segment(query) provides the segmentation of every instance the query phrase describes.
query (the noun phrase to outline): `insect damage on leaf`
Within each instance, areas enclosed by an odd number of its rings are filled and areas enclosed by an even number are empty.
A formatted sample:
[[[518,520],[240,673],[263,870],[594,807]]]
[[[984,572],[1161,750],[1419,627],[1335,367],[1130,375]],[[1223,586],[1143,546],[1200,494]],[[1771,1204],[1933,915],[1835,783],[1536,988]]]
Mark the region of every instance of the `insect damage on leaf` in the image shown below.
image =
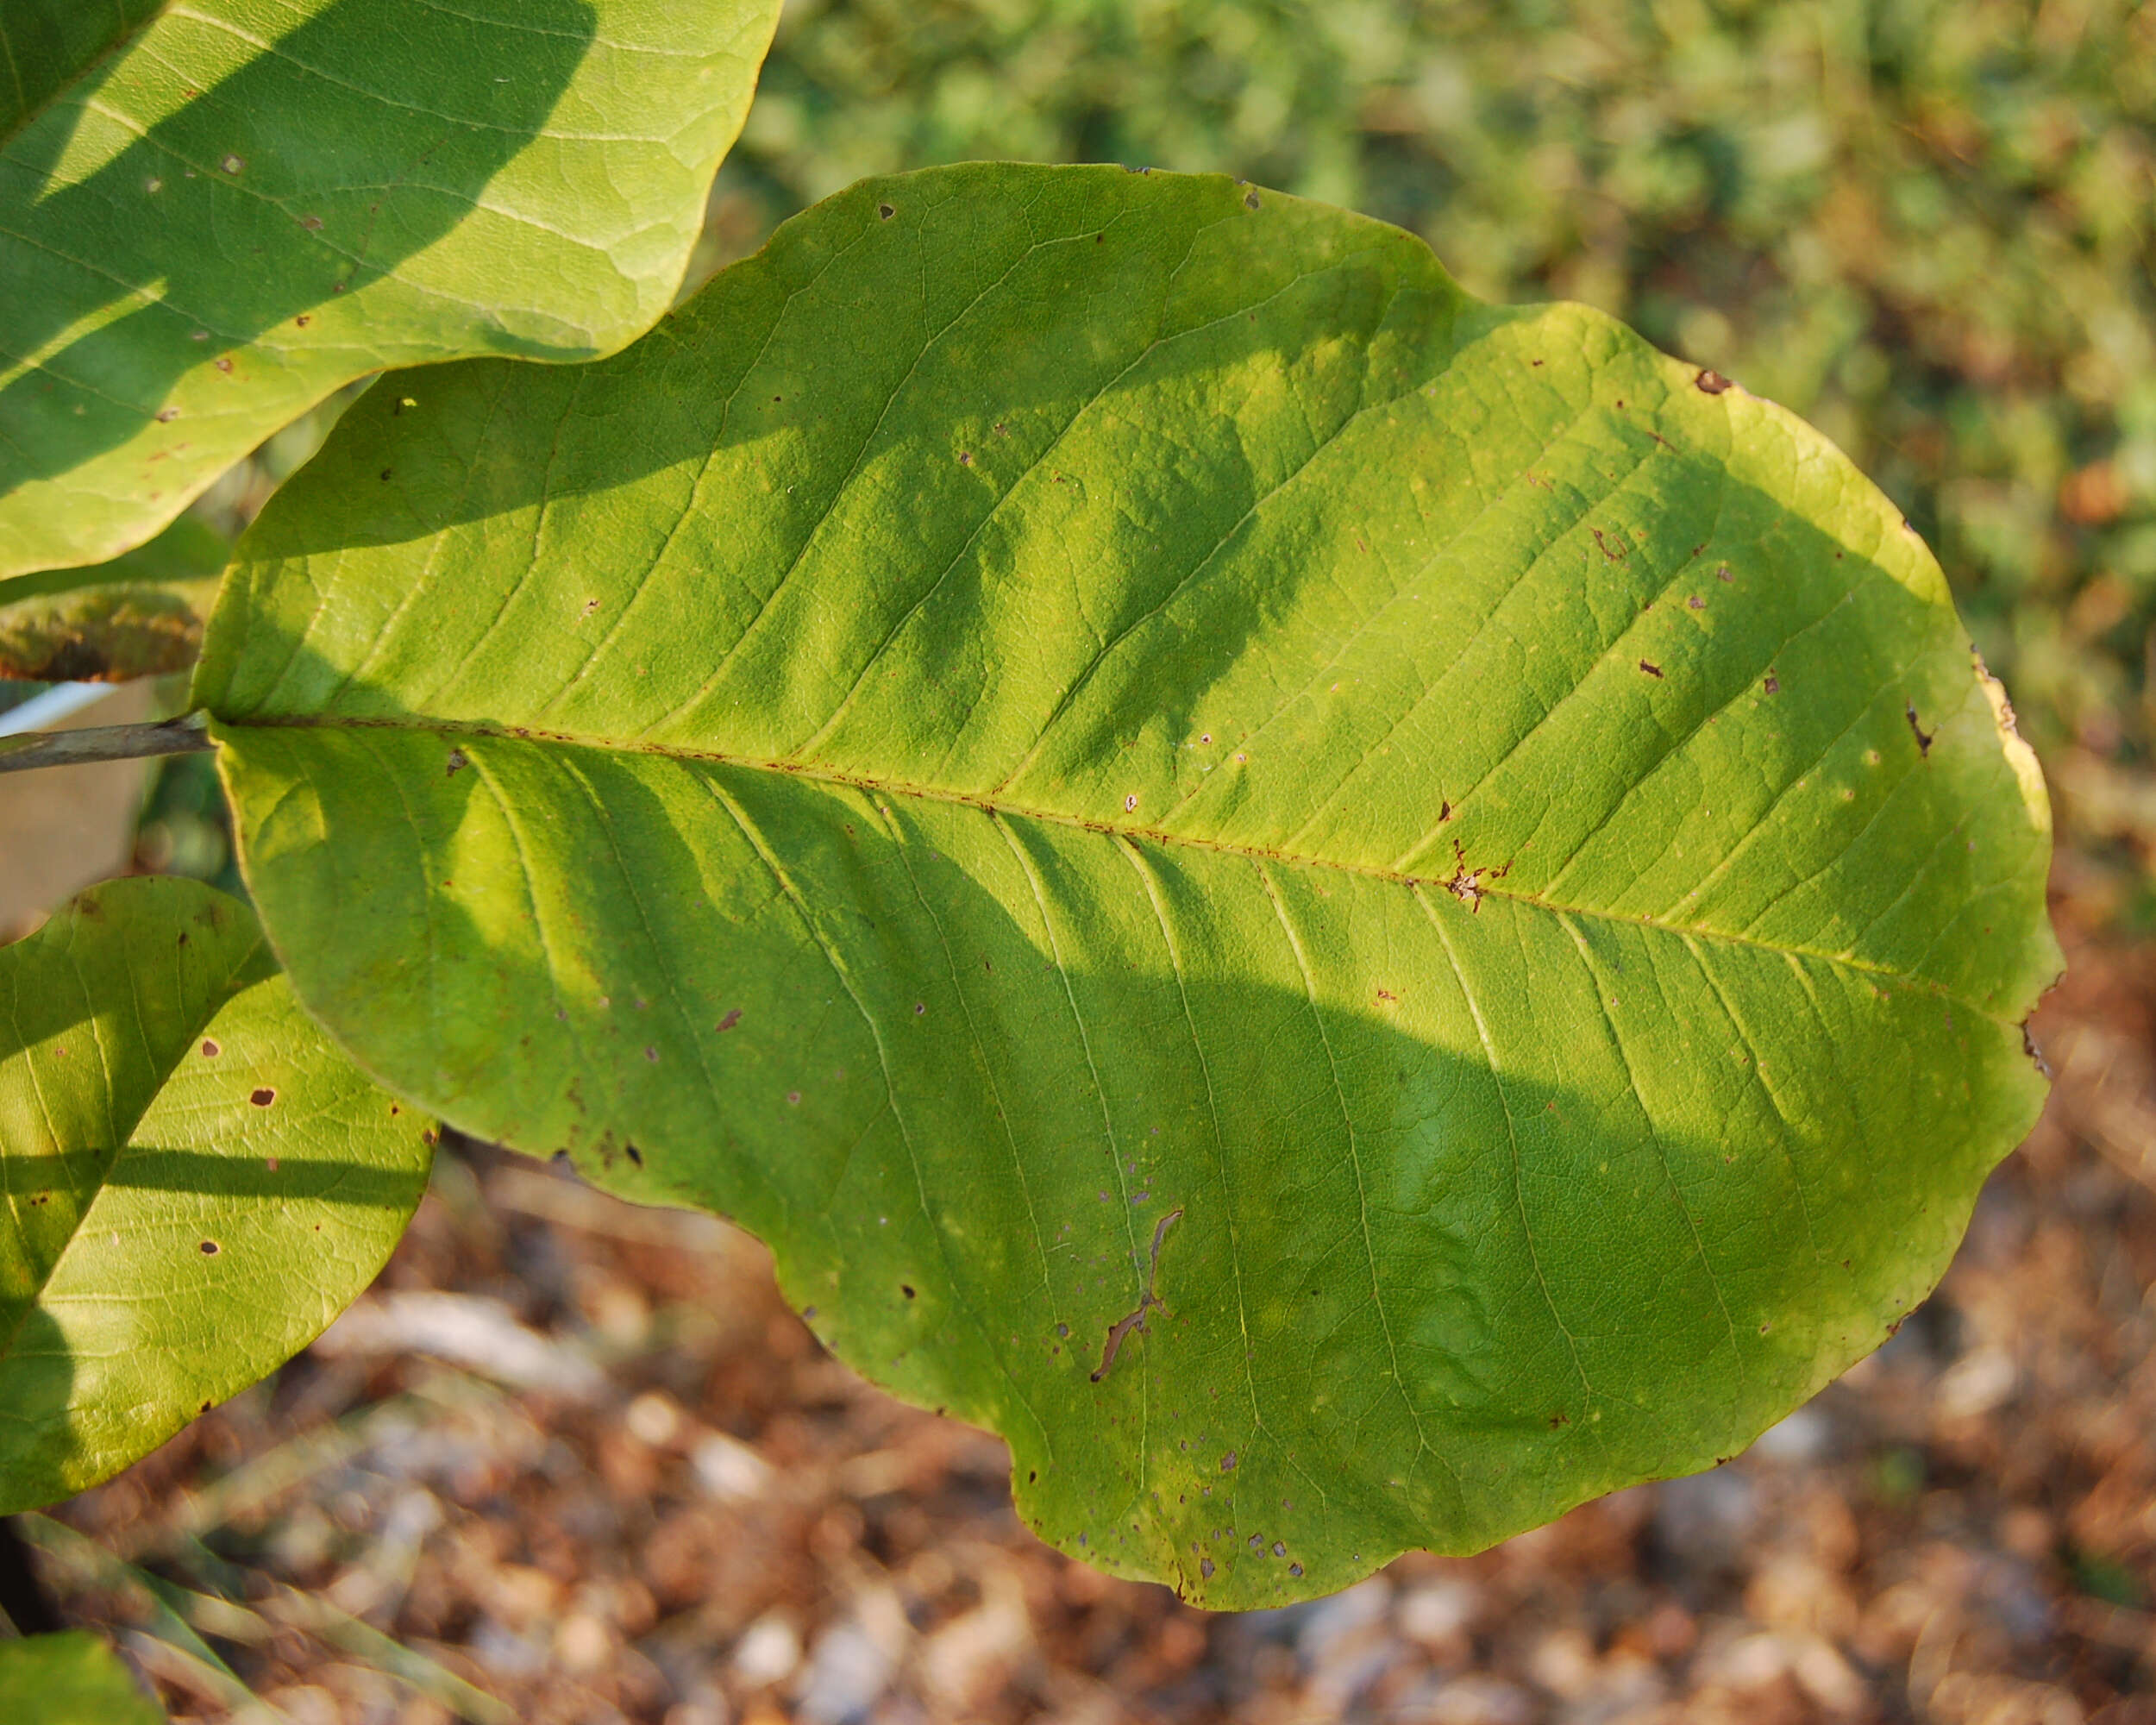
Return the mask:
[[[1145,1332],[1145,1313],[1161,1303],[1157,1295],[1158,1266],[1162,1243],[1171,1225],[1183,1215],[1180,1207],[1161,1217],[1153,1233],[1145,1289],[1138,1307],[1109,1327],[1100,1365],[1091,1375],[1091,1382],[1100,1383],[1109,1375],[1125,1337],[1133,1330]]]

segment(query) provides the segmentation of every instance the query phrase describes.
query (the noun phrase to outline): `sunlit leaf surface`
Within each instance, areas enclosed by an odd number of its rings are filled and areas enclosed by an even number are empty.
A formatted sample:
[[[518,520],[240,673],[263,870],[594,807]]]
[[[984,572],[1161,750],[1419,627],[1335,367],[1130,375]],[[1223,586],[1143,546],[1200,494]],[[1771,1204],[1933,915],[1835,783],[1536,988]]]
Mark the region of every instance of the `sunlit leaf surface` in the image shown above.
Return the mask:
[[[0,1512],[53,1502],[94,1484],[155,1447],[196,1414],[261,1377],[306,1345],[374,1278],[426,1186],[434,1132],[424,1117],[374,1088],[304,1016],[246,906],[195,881],[146,876],[92,888],[0,957]]]
[[[467,1129],[541,1153],[564,1147],[615,1190],[728,1211],[767,1237],[818,1333],[874,1379],[1005,1434],[1020,1510],[1058,1546],[1222,1607],[1332,1590],[1409,1546],[1474,1549],[1611,1488],[1727,1457],[1874,1346],[1943,1270],[1984,1174],[2030,1125],[2043,1093],[2019,1025],[2058,963],[2042,905],[2050,828],[2040,778],[1959,628],[1936,563],[1882,495],[1801,422],[1578,306],[1484,306],[1401,231],[1222,179],[983,166],[865,184],[814,210],[627,354],[574,373],[484,362],[385,381],[245,540],[207,639],[197,693],[215,714],[250,883],[300,996],[373,1072]]]
[[[418,0],[216,0],[172,7],[105,52],[109,10],[0,0],[0,49],[35,51],[28,82],[0,97],[0,574],[97,562],[149,537],[232,462],[341,386],[374,370],[481,353],[580,361],[628,342],[663,311],[679,285],[715,170],[739,130],[778,9],[776,0],[489,0],[454,7]]]

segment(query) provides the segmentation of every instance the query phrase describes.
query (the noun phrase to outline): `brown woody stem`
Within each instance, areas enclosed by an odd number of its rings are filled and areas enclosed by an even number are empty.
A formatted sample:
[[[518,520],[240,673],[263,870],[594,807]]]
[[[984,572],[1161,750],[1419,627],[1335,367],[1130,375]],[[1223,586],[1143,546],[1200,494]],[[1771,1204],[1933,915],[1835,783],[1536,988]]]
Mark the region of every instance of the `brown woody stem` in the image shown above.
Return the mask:
[[[43,768],[205,751],[215,748],[197,714],[169,720],[20,735],[0,737],[0,773]]]

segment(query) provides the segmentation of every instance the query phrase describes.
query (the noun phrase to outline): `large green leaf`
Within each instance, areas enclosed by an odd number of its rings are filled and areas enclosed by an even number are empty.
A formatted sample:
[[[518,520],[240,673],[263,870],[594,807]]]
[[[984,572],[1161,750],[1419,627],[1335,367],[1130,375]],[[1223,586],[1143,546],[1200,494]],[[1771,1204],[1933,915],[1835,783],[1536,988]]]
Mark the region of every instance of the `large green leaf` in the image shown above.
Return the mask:
[[[376,1276],[425,1188],[433,1132],[424,1118],[371,1087],[301,1013],[246,906],[191,880],[149,876],[93,888],[0,957],[0,1177],[9,1198],[0,1228],[0,1513],[53,1502],[87,1488],[154,1448],[198,1413],[264,1376],[310,1342]]]
[[[1984,1175],[2030,1125],[2042,1095],[2018,1025],[2058,963],[2042,906],[2049,824],[2040,779],[1962,635],[1938,568],[1893,508],[1814,431],[1577,305],[1500,310],[1463,297],[1419,241],[1377,223],[1213,179],[982,166],[865,184],[805,215],[628,354],[573,373],[480,362],[378,388],[241,543],[198,669],[261,913],[303,999],[373,1072],[468,1129],[536,1152],[564,1146],[617,1191],[730,1211],[764,1235],[820,1335],[876,1381],[1005,1434],[1021,1510],[1059,1546],[1226,1607],[1331,1590],[1410,1546],[1475,1548],[1608,1489],[1727,1457],[1871,1347],[1942,1272]]]
[[[0,1642],[0,1694],[9,1697],[16,1725],[162,1725],[164,1711],[142,1693],[105,1640],[86,1630],[74,1630]]]
[[[486,353],[579,361],[619,347],[662,313],[680,283],[714,171],[741,127],[778,0],[488,0],[469,7],[397,0],[204,0],[168,9],[115,51],[95,59],[11,139],[0,135],[0,574],[101,561],[148,536],[255,443],[348,381],[377,369]],[[0,23],[12,41],[51,9],[8,0]]]

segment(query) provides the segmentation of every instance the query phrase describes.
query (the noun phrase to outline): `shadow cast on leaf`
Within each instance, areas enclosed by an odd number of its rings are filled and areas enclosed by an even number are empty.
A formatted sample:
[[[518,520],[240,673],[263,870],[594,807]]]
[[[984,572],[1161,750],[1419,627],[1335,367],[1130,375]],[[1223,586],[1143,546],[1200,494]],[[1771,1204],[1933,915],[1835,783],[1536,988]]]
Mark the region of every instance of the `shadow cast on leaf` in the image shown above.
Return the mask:
[[[541,132],[594,37],[595,13],[580,0],[527,0],[517,7],[511,53],[498,26],[416,0],[333,0],[272,42],[243,46],[244,62],[205,90],[175,92],[127,55],[108,61],[0,151],[0,301],[8,306],[10,375],[0,387],[0,494],[65,473],[181,411],[167,405],[180,380],[216,361],[216,388],[244,404],[254,370],[280,365],[279,330],[292,349],[316,346],[305,326],[331,301],[359,294],[447,234],[479,202],[493,176]],[[128,103],[176,102],[122,145],[112,100],[123,79]],[[188,399],[189,416],[216,412],[208,380]],[[79,153],[99,158],[86,173],[70,166]],[[154,454],[143,480],[155,486]]]
[[[369,1069],[470,1133],[542,1156],[564,1148],[606,1190],[731,1215],[773,1245],[787,1292],[838,1355],[898,1394],[993,1427],[1011,1442],[1019,1509],[1062,1549],[1217,1604],[1257,1605],[1343,1586],[1403,1548],[1476,1549],[1615,1486],[1713,1465],[1870,1350],[1941,1273],[2021,1096],[2017,1036],[1925,992],[1743,946],[1686,982],[1678,938],[1630,922],[1574,922],[1495,897],[1473,909],[1436,888],[1119,836],[742,767],[506,737],[443,737],[412,730],[254,727],[224,733],[254,889],[307,1005]],[[1746,1021],[1785,1024],[1771,1085],[1745,1057]]]

